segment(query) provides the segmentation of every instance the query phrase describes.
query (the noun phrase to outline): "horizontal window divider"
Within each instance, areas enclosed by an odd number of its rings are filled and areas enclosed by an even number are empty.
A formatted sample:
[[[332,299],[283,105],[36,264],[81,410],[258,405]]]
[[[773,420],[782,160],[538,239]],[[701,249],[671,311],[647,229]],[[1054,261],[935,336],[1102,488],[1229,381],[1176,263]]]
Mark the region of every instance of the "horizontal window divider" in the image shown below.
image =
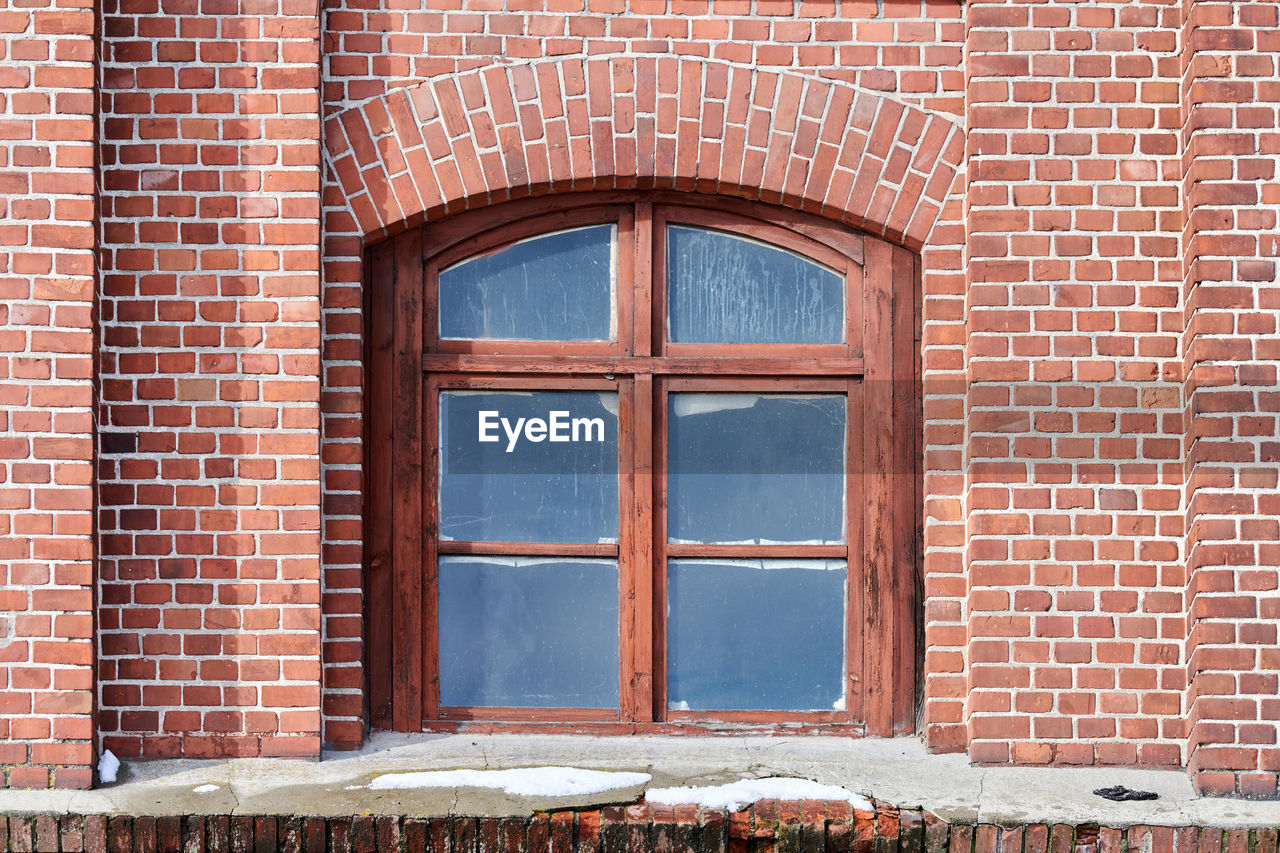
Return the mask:
[[[782,544],[775,545],[725,544],[706,544],[670,543],[665,546],[666,555],[670,558],[720,558],[749,559],[802,558],[806,559],[821,558],[847,559],[849,549],[846,544],[823,545]]]
[[[618,558],[619,546],[615,543],[553,543],[495,542],[440,540],[437,544],[437,553],[445,555],[500,556],[600,557]]]
[[[785,357],[691,356],[654,357],[620,356],[555,356],[508,354],[485,355],[477,354],[433,353],[422,356],[423,371],[434,373],[493,373],[605,375],[667,374],[671,375],[820,376],[858,377],[865,373],[864,358],[812,356]]]
[[[666,716],[668,722],[675,722],[745,724],[790,723],[799,727],[806,724],[817,726],[830,726],[842,729],[864,729],[863,725],[859,723],[851,724],[847,722],[848,715],[843,711],[823,711],[819,710],[801,711],[739,710],[735,711],[719,710],[679,711],[668,710]]]
[[[448,720],[539,722],[610,722],[620,720],[620,713],[613,709],[589,708],[540,708],[518,707],[468,707],[447,706],[440,708],[440,718]],[[424,720],[424,728],[430,725],[430,720]]]

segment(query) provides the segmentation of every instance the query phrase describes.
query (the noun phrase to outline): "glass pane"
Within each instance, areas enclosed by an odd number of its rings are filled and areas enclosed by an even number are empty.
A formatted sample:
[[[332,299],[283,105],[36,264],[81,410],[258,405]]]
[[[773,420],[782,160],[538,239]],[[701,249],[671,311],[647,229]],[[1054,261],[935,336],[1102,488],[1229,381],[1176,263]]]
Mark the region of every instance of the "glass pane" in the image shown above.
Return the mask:
[[[673,342],[838,344],[844,341],[844,283],[841,274],[793,252],[722,232],[672,225],[667,227],[668,275],[668,339]]]
[[[449,391],[440,393],[440,539],[451,540],[545,542],[616,542],[618,534],[618,396],[612,392],[542,391],[522,392],[508,391],[494,392]]]
[[[767,544],[772,543],[830,544],[844,542],[846,403],[844,395],[716,394],[670,394],[669,399],[668,454],[668,538],[673,543]]]
[[[618,569],[615,560],[441,556],[439,562],[440,699],[444,706],[500,706],[617,708],[618,704],[618,636],[619,614]]]
[[[674,710],[842,710],[846,706],[843,680],[846,562],[819,560],[702,560],[680,559],[668,562],[668,612],[667,633],[668,707]]]
[[[441,339],[470,339],[600,341],[616,339],[616,225],[609,224],[561,231],[530,238],[486,254],[465,260],[439,272]]]

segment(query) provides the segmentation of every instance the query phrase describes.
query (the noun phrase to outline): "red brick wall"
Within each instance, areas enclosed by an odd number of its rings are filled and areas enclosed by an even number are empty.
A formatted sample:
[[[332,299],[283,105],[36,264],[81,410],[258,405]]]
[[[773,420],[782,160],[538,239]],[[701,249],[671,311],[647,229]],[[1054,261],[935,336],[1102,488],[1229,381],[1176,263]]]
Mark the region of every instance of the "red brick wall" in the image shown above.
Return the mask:
[[[517,853],[532,851],[595,853],[616,849],[636,851],[697,850],[712,853],[790,849],[827,853],[878,851],[908,853],[1007,853],[1053,853],[1100,850],[1200,851],[1276,851],[1276,827],[1228,828],[1201,826],[1112,826],[1034,823],[1011,824],[947,822],[926,810],[876,803],[874,811],[851,810],[848,802],[763,800],[735,812],[643,803],[626,807],[535,814],[528,817],[403,817],[396,815],[314,816],[178,815],[157,816],[53,814],[0,818],[0,838],[8,838],[11,850],[52,850],[124,853],[131,850],[182,850],[187,853],[250,849],[264,853],[301,850],[317,853],[362,850],[474,849],[477,845]]]
[[[0,787],[88,787],[93,753],[93,493],[95,226],[95,11],[89,0],[37,0],[0,5]]]
[[[992,762],[1187,765],[1207,790],[1277,794],[1278,450],[1276,240],[1277,4],[1174,0],[1021,3],[945,0],[661,0],[428,0],[424,3],[276,0],[223,8],[190,0],[105,0],[101,11],[66,0],[0,7],[0,197],[0,284],[0,765],[10,786],[87,785],[97,700],[102,743],[122,755],[317,754],[322,740],[349,747],[363,738],[361,483],[361,253],[366,243],[416,220],[550,188],[505,163],[555,118],[573,135],[575,118],[546,113],[580,97],[583,119],[663,151],[691,133],[717,157],[741,134],[744,159],[845,157],[828,186],[744,185],[715,174],[719,189],[810,208],[904,241],[923,256],[925,423],[923,734],[930,745]],[[674,159],[650,176],[604,159],[571,165],[576,186],[695,185],[700,165]],[[469,152],[485,167],[451,190],[430,175]],[[512,83],[532,59],[557,96]],[[664,68],[653,93],[626,75]],[[628,126],[617,104],[652,113]],[[785,110],[789,92],[808,93],[800,112]],[[402,162],[428,124],[437,135]],[[719,78],[749,81],[720,94]]]
[[[1173,2],[1012,3],[975,0],[969,4],[966,67],[969,133],[966,302],[968,372],[966,470],[970,755],[981,762],[1178,765],[1184,740],[1183,593],[1181,486],[1180,310],[1179,10]]]
[[[1280,482],[1280,395],[1276,387],[1280,355],[1280,288],[1276,287],[1277,217],[1280,206],[1277,179],[1280,31],[1275,3],[1239,4],[1190,0],[1184,4],[1183,119],[1184,207],[1183,286],[1186,327],[1184,350],[1189,428],[1185,444],[1188,595],[1188,764],[1202,789],[1275,797],[1280,763],[1276,721],[1280,719],[1277,585],[1280,578]]]
[[[224,7],[185,0],[108,0],[103,7],[101,369],[99,729],[105,746],[122,756],[317,755],[320,742],[320,469],[318,431],[320,388],[319,236],[319,26],[316,6],[307,0],[277,0]]]
[[[626,54],[698,57],[771,69],[798,69],[894,96],[930,110],[956,115],[963,111],[962,57],[964,29],[959,0],[846,0],[836,12],[830,0],[673,0],[519,0],[508,4],[478,0],[431,0],[411,9],[392,3],[331,2],[325,3],[325,105],[330,112],[433,76],[495,64],[554,57]]]

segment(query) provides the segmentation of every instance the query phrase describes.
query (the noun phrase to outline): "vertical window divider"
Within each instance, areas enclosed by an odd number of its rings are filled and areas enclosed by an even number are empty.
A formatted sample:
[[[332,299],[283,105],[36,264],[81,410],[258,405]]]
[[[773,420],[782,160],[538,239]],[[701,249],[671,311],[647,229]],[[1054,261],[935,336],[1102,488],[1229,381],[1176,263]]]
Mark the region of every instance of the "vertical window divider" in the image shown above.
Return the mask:
[[[642,723],[655,720],[654,684],[662,680],[655,677],[655,574],[658,565],[654,545],[654,519],[658,485],[653,468],[653,429],[654,385],[652,373],[634,375],[632,386],[635,428],[630,444],[632,453],[630,471],[633,482],[633,503],[628,507],[633,533],[633,546],[628,552],[633,567],[632,578],[634,641],[630,676],[632,683],[631,718]],[[633,354],[638,357],[651,357],[654,353],[655,318],[653,292],[656,267],[654,256],[654,212],[651,202],[638,201],[634,207],[633,280]]]
[[[861,521],[864,500],[860,473],[862,466],[863,385],[861,377],[852,377],[847,382],[846,504],[845,513],[847,554],[846,563],[846,709],[849,721],[865,720],[865,677],[864,668],[866,608],[864,585],[863,528]]]
[[[635,635],[632,675],[634,680],[633,699],[633,714],[636,721],[651,722],[654,718],[654,628],[656,612],[654,597],[655,550],[654,545],[654,505],[656,480],[653,475],[653,434],[654,383],[652,374],[637,374],[632,381],[635,429],[630,441],[632,456],[633,503],[630,508],[633,544],[627,553],[633,564],[633,612]]]
[[[667,434],[669,425],[667,415],[668,377],[658,377],[655,383],[655,393],[651,395],[653,426],[653,479],[654,485],[652,511],[653,545],[653,560],[651,609],[653,640],[651,644],[653,651],[652,669],[653,673],[652,708],[655,721],[663,722],[667,721],[667,600],[667,504],[668,500],[667,479]]]
[[[634,307],[633,354],[641,358],[654,355],[653,340],[653,331],[655,323],[652,292],[655,266],[653,249],[654,241],[654,225],[652,204],[641,201],[636,204],[634,220],[635,236],[633,257],[634,271]]]
[[[440,374],[424,376],[423,411],[422,417],[424,442],[423,512],[422,516],[423,542],[422,643],[422,719],[429,720],[439,717],[440,704],[439,653],[439,606],[438,573],[440,452],[439,447],[439,395],[441,384]]]
[[[635,472],[636,427],[635,382],[632,376],[620,376],[618,380],[619,490],[618,564],[619,572],[619,710],[623,720],[637,720],[636,658],[643,641],[638,624],[641,598],[637,589],[639,575],[644,568],[634,554],[637,537],[636,512],[642,501]]]
[[[637,354],[636,331],[640,317],[646,316],[648,304],[639,304],[640,283],[646,280],[647,272],[638,262],[636,247],[641,233],[647,226],[636,214],[634,208],[620,212],[615,244],[616,332],[617,351],[622,357]]]

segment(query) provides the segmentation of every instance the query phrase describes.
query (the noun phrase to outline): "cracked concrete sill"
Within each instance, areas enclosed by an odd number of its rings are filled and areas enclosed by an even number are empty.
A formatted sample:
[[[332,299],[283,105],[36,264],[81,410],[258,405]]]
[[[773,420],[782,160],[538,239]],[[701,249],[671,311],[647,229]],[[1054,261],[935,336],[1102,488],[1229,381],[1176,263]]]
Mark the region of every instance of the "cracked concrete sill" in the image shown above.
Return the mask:
[[[553,765],[651,773],[650,787],[699,786],[772,775],[800,777],[849,789],[904,808],[921,807],[951,822],[1004,824],[1096,822],[1111,827],[1204,825],[1229,828],[1280,824],[1280,803],[1197,798],[1185,773],[1172,769],[974,767],[961,755],[929,755],[917,738],[764,737],[574,736],[466,734],[402,735],[378,732],[360,752],[327,752],[321,762],[275,759],[125,762],[118,784],[93,791],[0,791],[0,814],[269,814],[330,816],[363,814],[519,816],[534,812],[635,802],[646,785],[572,797],[522,797],[480,788],[372,790],[366,786],[375,775],[407,770],[492,769]],[[1117,784],[1158,792],[1157,801],[1114,803],[1091,794],[1093,789]],[[217,791],[193,793],[194,787],[218,784]]]

